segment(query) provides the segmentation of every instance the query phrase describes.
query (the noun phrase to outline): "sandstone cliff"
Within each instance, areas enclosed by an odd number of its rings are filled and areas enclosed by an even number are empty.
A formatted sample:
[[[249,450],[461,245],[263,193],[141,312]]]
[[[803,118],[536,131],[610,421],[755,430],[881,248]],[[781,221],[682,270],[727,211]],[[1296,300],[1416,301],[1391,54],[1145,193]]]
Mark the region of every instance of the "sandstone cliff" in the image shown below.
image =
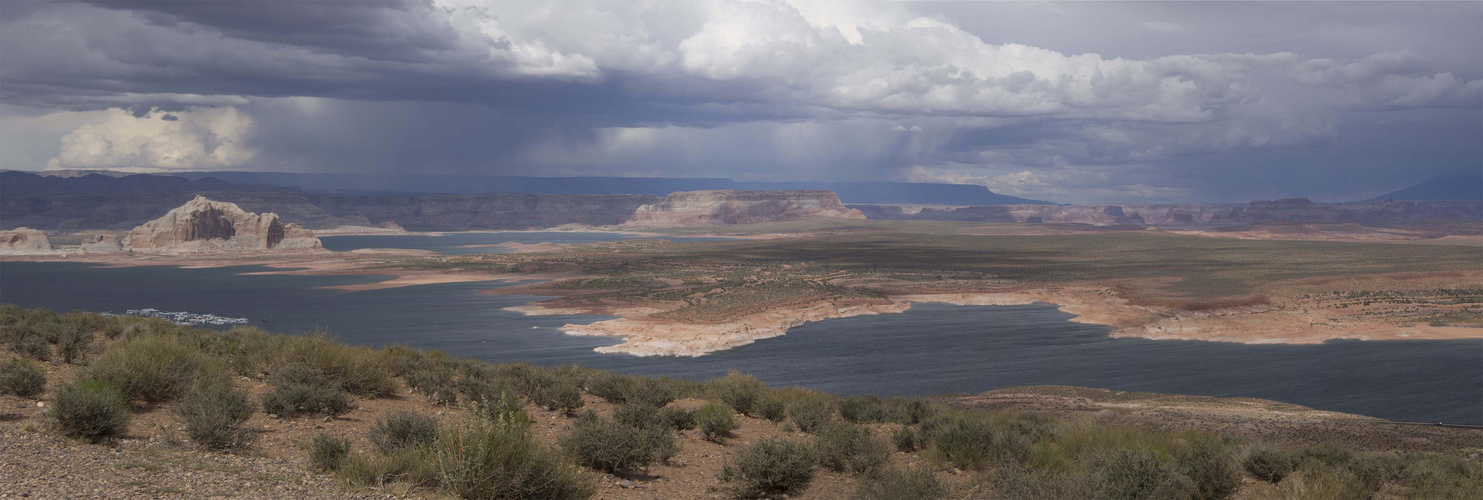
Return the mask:
[[[54,248],[45,232],[30,228],[21,227],[6,231],[0,231],[0,254],[26,254],[49,253],[53,252]]]
[[[672,193],[658,203],[638,207],[625,225],[642,226],[698,225],[713,224],[744,224],[780,221],[806,217],[828,217],[850,219],[865,219],[863,212],[845,207],[836,195],[829,191],[750,191],[725,190],[721,191],[693,191]]]
[[[126,247],[133,250],[172,253],[219,253],[321,248],[321,242],[309,231],[291,223],[283,223],[275,213],[258,214],[244,211],[234,203],[213,201],[202,196],[197,196],[186,204],[168,212],[164,216],[133,229],[127,238]]]

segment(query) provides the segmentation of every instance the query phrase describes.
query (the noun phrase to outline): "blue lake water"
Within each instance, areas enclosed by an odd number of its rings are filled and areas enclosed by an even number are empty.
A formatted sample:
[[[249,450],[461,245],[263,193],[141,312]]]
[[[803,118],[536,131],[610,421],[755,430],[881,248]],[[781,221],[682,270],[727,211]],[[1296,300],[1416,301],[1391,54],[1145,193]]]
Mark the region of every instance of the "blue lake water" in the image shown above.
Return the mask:
[[[1483,423],[1483,341],[1335,341],[1319,345],[1260,345],[1108,338],[1106,327],[1068,322],[1069,316],[1047,304],[982,307],[919,304],[906,313],[846,318],[802,325],[781,337],[697,358],[647,357],[596,354],[592,348],[617,343],[617,339],[563,335],[558,329],[562,324],[598,321],[602,316],[529,316],[502,310],[538,297],[483,295],[476,291],[503,285],[494,283],[439,284],[356,292],[329,290],[320,287],[380,280],[373,276],[240,275],[264,269],[252,266],[206,269],[163,267],[102,268],[82,263],[0,263],[0,302],[61,310],[118,311],[145,307],[250,318],[255,325],[284,334],[323,328],[344,341],[374,346],[405,344],[495,362],[525,361],[543,365],[574,364],[637,374],[709,378],[737,368],[774,385],[796,384],[844,394],[918,395],[978,392],[1017,385],[1062,384],[1125,390],[1265,398],[1325,409],[1403,420]]]
[[[563,232],[533,231],[527,232],[510,231],[506,232],[459,232],[436,235],[430,234],[321,236],[321,241],[326,249],[340,252],[366,248],[410,249],[427,250],[447,255],[493,253],[504,253],[509,251],[498,247],[488,246],[508,242],[530,244],[546,242],[564,244],[577,244],[654,237],[650,236],[605,232]],[[661,238],[675,242],[728,240],[732,238],[714,237],[675,237],[665,236]]]

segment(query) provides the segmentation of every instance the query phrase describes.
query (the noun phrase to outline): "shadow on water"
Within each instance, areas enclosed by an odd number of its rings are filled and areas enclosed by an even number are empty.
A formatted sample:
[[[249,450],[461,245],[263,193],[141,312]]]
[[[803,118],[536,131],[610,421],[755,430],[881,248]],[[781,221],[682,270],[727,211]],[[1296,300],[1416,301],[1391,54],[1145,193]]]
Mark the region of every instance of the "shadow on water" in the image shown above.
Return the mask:
[[[75,263],[0,263],[0,302],[62,310],[116,311],[148,307],[250,318],[255,325],[283,334],[323,329],[346,341],[375,346],[406,344],[494,362],[570,363],[637,374],[707,378],[735,369],[754,374],[772,385],[796,384],[846,394],[920,395],[957,392],[972,393],[1018,385],[1061,384],[1124,390],[1265,398],[1325,409],[1403,420],[1483,423],[1483,341],[1333,341],[1318,345],[1249,345],[1207,342],[1107,338],[1108,327],[1068,322],[1070,316],[1047,304],[977,307],[919,303],[906,313],[837,319],[795,327],[785,336],[697,358],[647,357],[596,354],[592,348],[616,343],[618,339],[568,336],[558,332],[562,324],[601,321],[603,316],[526,316],[502,308],[531,302],[539,297],[483,295],[476,291],[501,285],[487,282],[426,285],[351,293],[322,287],[379,281],[375,276],[240,275],[263,269],[253,266],[206,269],[163,267],[104,268]]]

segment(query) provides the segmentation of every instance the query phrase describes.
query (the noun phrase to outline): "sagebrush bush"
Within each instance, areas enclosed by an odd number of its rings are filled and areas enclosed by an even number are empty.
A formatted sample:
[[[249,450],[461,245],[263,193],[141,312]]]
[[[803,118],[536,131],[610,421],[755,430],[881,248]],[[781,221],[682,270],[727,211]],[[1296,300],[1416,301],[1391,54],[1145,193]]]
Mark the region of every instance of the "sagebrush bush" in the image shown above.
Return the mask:
[[[635,427],[654,427],[662,424],[659,418],[658,409],[645,403],[634,401],[619,406],[614,409],[613,419],[622,424]]]
[[[307,446],[309,461],[311,468],[318,471],[332,472],[339,470],[343,462],[349,454],[351,447],[350,440],[342,438],[337,438],[325,432],[320,432],[311,439]]]
[[[723,403],[715,401],[709,401],[695,411],[696,424],[706,440],[719,443],[738,427],[733,414],[731,407]]]
[[[720,479],[730,483],[737,494],[744,497],[767,497],[779,495],[794,494],[805,489],[813,481],[815,458],[812,447],[806,444],[779,438],[764,438],[739,450],[721,470]]]
[[[1347,448],[1334,443],[1325,443],[1306,447],[1299,453],[1299,462],[1304,464],[1309,463],[1319,463],[1339,468],[1346,468],[1355,460],[1356,454]]]
[[[1074,474],[1066,470],[1029,467],[1018,465],[1008,465],[991,469],[984,474],[984,482],[994,494],[988,498],[1051,500],[1082,500],[1097,498],[1097,479],[1087,474]]]
[[[45,370],[36,362],[24,359],[17,358],[0,363],[0,394],[11,394],[23,397],[30,397],[41,393],[45,390],[46,382]]]
[[[210,383],[199,385],[183,396],[172,409],[176,418],[184,424],[187,435],[200,446],[211,449],[246,448],[254,441],[256,434],[242,425],[249,419],[256,409],[246,393],[226,383]]]
[[[1121,449],[1106,454],[1093,463],[1099,492],[1098,498],[1109,500],[1179,500],[1187,497],[1192,487],[1190,479],[1179,472],[1174,465],[1153,450]]]
[[[757,405],[757,415],[770,421],[775,422],[782,422],[787,418],[786,405],[784,401],[779,398],[772,396],[765,396]]]
[[[1271,483],[1276,483],[1280,482],[1294,471],[1297,465],[1297,458],[1290,452],[1270,446],[1258,446],[1250,449],[1242,463],[1245,470],[1257,479]]]
[[[833,416],[837,409],[836,399],[831,396],[820,393],[810,393],[788,405],[787,412],[791,420],[800,431],[811,433],[826,423],[832,420]]]
[[[613,373],[602,373],[594,376],[587,381],[586,387],[588,392],[613,404],[621,404],[627,401],[630,395],[634,393],[636,382],[634,377]]]
[[[584,406],[580,390],[577,386],[568,384],[552,384],[533,389],[530,393],[531,402],[553,411],[560,411],[564,414],[569,415],[574,414],[576,410]]]
[[[818,429],[813,438],[814,451],[820,465],[838,472],[862,473],[877,469],[889,461],[890,450],[885,443],[872,437],[868,430],[852,424],[840,422],[832,422]]]
[[[65,387],[56,394],[50,414],[63,434],[96,442],[120,434],[126,430],[132,415],[124,394],[109,382],[98,380],[85,380]]]
[[[1001,465],[1022,463],[1031,456],[1031,439],[1011,421],[1003,421],[988,415],[976,414],[952,414],[934,417],[923,422],[920,427],[921,439],[930,450],[935,458],[946,461],[956,466],[969,469],[982,470],[996,464]]]
[[[903,427],[893,432],[892,439],[892,443],[898,451],[905,452],[916,452],[920,447],[918,433],[909,427]]]
[[[737,412],[748,415],[756,415],[757,406],[762,400],[767,389],[763,384],[754,377],[733,370],[723,377],[707,381],[708,392],[712,397],[725,403]]]
[[[841,416],[848,421],[858,423],[881,423],[892,422],[910,425],[916,424],[931,415],[931,408],[925,399],[917,398],[889,398],[883,399],[873,395],[845,398],[839,401],[838,406]]]
[[[369,397],[386,397],[395,395],[401,389],[393,376],[394,370],[381,354],[368,348],[348,345],[337,342],[322,333],[308,336],[292,336],[276,337],[280,340],[274,354],[279,368],[307,366],[317,370],[330,380],[338,383],[341,389],[352,394]]]
[[[576,420],[570,432],[559,439],[560,445],[583,465],[604,472],[633,472],[667,460],[679,450],[673,432],[666,428],[658,425],[656,420],[645,426],[635,426],[613,419],[602,418],[590,413]]]
[[[636,401],[660,408],[680,398],[686,391],[684,382],[664,377],[651,378],[647,377],[637,378],[630,389],[630,393],[626,399],[630,401]]]
[[[339,479],[349,485],[363,487],[378,487],[395,482],[399,482],[419,486],[433,487],[440,484],[440,480],[437,462],[432,450],[424,448],[406,448],[379,455],[349,455],[342,460],[336,472]]]
[[[339,386],[317,371],[307,366],[293,366],[274,376],[271,382],[274,387],[273,391],[263,396],[261,403],[264,412],[286,418],[314,414],[334,416],[341,415],[355,409],[354,404]]]
[[[193,386],[202,383],[225,383],[226,372],[222,363],[193,344],[176,335],[156,334],[130,338],[114,343],[90,364],[86,371],[86,377],[110,382],[131,399],[138,399],[150,403],[159,403],[172,400],[180,396]]]
[[[664,426],[681,431],[695,429],[697,424],[696,411],[672,407],[666,407],[658,411],[657,417]]]
[[[1218,500],[1229,498],[1239,489],[1241,482],[1241,472],[1236,463],[1232,446],[1215,436],[1201,436],[1191,440],[1185,445],[1177,449],[1173,459],[1180,471],[1192,481],[1191,500]]]
[[[918,467],[904,470],[887,466],[860,480],[854,497],[863,500],[935,500],[947,498],[952,490],[928,468]]]
[[[1280,483],[1276,497],[1282,500],[1347,500],[1372,498],[1371,487],[1346,468],[1320,460],[1302,462],[1300,471]]]
[[[548,499],[553,500],[590,498],[594,490],[562,455],[536,441],[527,430],[528,422],[511,416],[488,418],[486,411],[470,411],[474,414],[459,425],[444,427],[436,443],[435,452],[441,486],[446,490],[465,499]]]
[[[389,454],[405,448],[421,448],[430,446],[438,436],[438,422],[434,417],[399,409],[391,412],[376,421],[368,432],[368,438],[381,453]]]

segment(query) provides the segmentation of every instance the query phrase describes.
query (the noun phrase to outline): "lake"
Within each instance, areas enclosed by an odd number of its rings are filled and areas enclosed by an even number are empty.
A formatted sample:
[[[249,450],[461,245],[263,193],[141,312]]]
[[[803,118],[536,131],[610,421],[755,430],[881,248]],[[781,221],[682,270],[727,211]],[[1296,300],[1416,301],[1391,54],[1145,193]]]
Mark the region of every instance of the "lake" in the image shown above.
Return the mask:
[[[635,374],[707,379],[735,369],[755,375],[772,386],[794,384],[845,394],[919,395],[978,392],[1017,385],[1060,384],[1128,390],[1273,399],[1317,408],[1403,420],[1483,423],[1483,341],[1333,341],[1318,345],[1251,345],[1205,342],[1107,338],[1108,327],[1068,322],[1070,316],[1047,304],[990,307],[919,304],[906,313],[837,319],[795,327],[785,336],[697,358],[649,357],[594,353],[592,348],[616,343],[618,339],[568,336],[558,330],[563,324],[599,321],[603,316],[527,316],[501,309],[541,298],[477,294],[478,290],[505,285],[497,283],[433,284],[353,293],[321,287],[378,281],[376,276],[240,275],[265,270],[257,265],[195,270],[162,266],[107,268],[80,263],[0,262],[0,302],[59,310],[118,311],[151,308],[249,318],[254,325],[283,334],[322,329],[345,341],[372,346],[403,344],[496,362],[529,362],[548,366],[571,363]]]
[[[606,232],[497,231],[484,232],[459,232],[439,234],[349,235],[335,235],[319,236],[326,249],[342,252],[359,249],[371,248],[427,250],[447,255],[493,253],[507,253],[508,249],[490,246],[505,243],[535,244],[545,242],[561,244],[577,244],[657,237],[653,236]],[[731,240],[735,238],[715,237],[683,237],[663,236],[662,239],[679,242]]]

